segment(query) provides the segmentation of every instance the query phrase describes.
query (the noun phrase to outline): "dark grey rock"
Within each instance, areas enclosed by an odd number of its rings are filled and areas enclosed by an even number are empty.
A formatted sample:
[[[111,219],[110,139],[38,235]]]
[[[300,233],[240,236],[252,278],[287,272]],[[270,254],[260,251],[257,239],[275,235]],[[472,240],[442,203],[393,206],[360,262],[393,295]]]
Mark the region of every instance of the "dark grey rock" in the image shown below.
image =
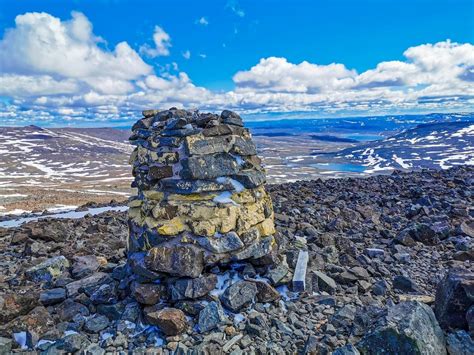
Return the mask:
[[[97,305],[100,304],[112,304],[117,302],[117,292],[116,287],[114,283],[108,283],[100,285],[96,290],[94,290],[90,295],[90,299],[92,303]]]
[[[219,153],[214,155],[192,156],[182,160],[182,164],[183,168],[180,173],[181,177],[188,179],[211,179],[222,176],[227,176],[236,174],[239,170],[239,166],[233,156],[227,153]]]
[[[375,282],[372,287],[372,292],[374,295],[381,296],[385,295],[388,290],[388,285],[386,281],[384,280],[380,280],[376,282]]]
[[[7,338],[3,337],[0,337],[0,355],[7,355],[11,353],[12,345],[12,339]]]
[[[270,237],[263,238],[253,243],[249,246],[240,251],[234,252],[231,257],[232,260],[237,261],[248,259],[257,259],[269,254],[271,251],[274,240],[273,236],[268,236]]]
[[[282,262],[269,270],[265,276],[269,279],[272,284],[276,286],[280,285],[282,280],[287,276],[290,270],[286,262]]]
[[[80,303],[76,302],[69,298],[64,301],[64,302],[57,306],[57,313],[59,317],[62,321],[69,321],[73,320],[74,316],[79,314],[84,316],[88,316],[90,312],[88,308],[84,305]]]
[[[447,350],[450,355],[470,355],[474,354],[474,341],[467,332],[461,330],[447,335]]]
[[[73,297],[77,296],[80,292],[84,292],[89,295],[90,295],[102,285],[106,283],[110,283],[114,281],[109,274],[101,272],[96,273],[91,275],[85,278],[75,281],[69,283],[65,286],[67,291],[68,297]]]
[[[362,354],[430,354],[446,354],[445,340],[444,335],[436,320],[433,312],[429,306],[418,302],[402,302],[389,308],[387,312],[386,316],[380,318],[372,325],[367,333],[356,346]]]
[[[218,302],[213,301],[208,304],[205,308],[200,311],[198,320],[198,324],[200,332],[204,333],[216,328],[225,321],[225,317],[224,312],[221,306]]]
[[[212,238],[199,238],[198,241],[201,246],[210,251],[216,253],[224,253],[233,251],[243,248],[244,244],[239,237],[236,232],[229,232],[218,237]]]
[[[108,327],[110,323],[109,319],[106,316],[102,315],[97,315],[97,314],[89,318],[88,318],[84,325],[84,329],[88,332],[93,333],[97,333],[104,329]]]
[[[354,345],[350,344],[349,344],[342,347],[335,349],[332,355],[359,355],[360,353]]]
[[[469,329],[468,323],[466,315],[470,307],[474,306],[474,272],[466,270],[452,269],[446,275],[440,282],[437,287],[435,299],[435,312],[439,322],[442,327],[448,329]]]
[[[333,279],[322,272],[318,271],[314,271],[313,273],[315,276],[317,285],[319,290],[324,291],[330,294],[334,294],[337,288],[337,284],[336,283]]]
[[[84,348],[86,348],[89,344],[90,346],[90,342],[86,336],[81,334],[69,334],[71,335],[67,335],[62,339],[61,340],[62,346],[62,350],[63,350],[68,353],[74,353],[79,351]]]
[[[244,126],[243,122],[240,116],[236,113],[228,110],[224,110],[220,115],[223,123],[231,125],[242,126],[240,127]]]
[[[234,142],[234,144],[232,148],[232,152],[242,156],[249,156],[257,154],[256,147],[254,143],[250,137],[244,137],[236,136]]]
[[[169,273],[168,274],[185,277],[192,277],[194,278],[199,276],[204,267],[204,255],[203,250],[191,245],[176,245],[174,246],[160,246],[150,249],[145,258],[145,263],[149,269],[153,271]]]
[[[237,174],[233,175],[233,178],[242,184],[245,188],[250,189],[256,188],[256,187],[260,186],[265,183],[266,179],[265,173],[261,171],[255,170],[242,170]]]
[[[87,255],[85,256],[75,256],[73,259],[73,263],[72,267],[71,274],[75,279],[79,279],[83,278],[92,274],[98,270],[100,265],[95,255]]]
[[[405,292],[416,292],[418,291],[418,287],[416,285],[414,281],[407,277],[402,275],[398,275],[393,278],[393,287],[395,290],[399,290]]]
[[[66,290],[63,288],[52,288],[54,289],[50,289],[43,291],[40,295],[40,302],[44,305],[46,306],[56,304],[61,302],[65,300],[66,298]]]
[[[190,194],[208,192],[230,191],[234,189],[234,188],[230,181],[218,182],[211,180],[192,180],[170,179],[164,179],[160,181],[160,183],[163,190],[175,193],[182,194]]]
[[[148,178],[151,180],[160,180],[166,178],[172,177],[173,175],[173,170],[172,166],[167,165],[165,166],[151,166],[149,169],[148,174]]]
[[[231,311],[236,312],[253,302],[257,294],[257,288],[255,284],[251,282],[245,281],[239,281],[228,287],[222,295],[221,300],[222,304]]]
[[[332,318],[332,323],[339,326],[346,327],[352,325],[356,315],[356,307],[352,305],[345,305],[336,312]]]
[[[385,255],[385,251],[383,249],[373,248],[366,248],[364,251],[365,254],[371,258],[382,257]]]
[[[194,299],[202,297],[206,295],[216,287],[217,281],[217,276],[213,274],[209,274],[198,278],[184,279],[179,279],[170,285],[170,292],[172,300],[176,301],[186,299]]]
[[[207,137],[201,136],[195,136],[187,137],[185,141],[185,147],[189,155],[199,155],[221,153],[226,153],[230,151],[233,147],[235,138],[231,134],[226,136]]]

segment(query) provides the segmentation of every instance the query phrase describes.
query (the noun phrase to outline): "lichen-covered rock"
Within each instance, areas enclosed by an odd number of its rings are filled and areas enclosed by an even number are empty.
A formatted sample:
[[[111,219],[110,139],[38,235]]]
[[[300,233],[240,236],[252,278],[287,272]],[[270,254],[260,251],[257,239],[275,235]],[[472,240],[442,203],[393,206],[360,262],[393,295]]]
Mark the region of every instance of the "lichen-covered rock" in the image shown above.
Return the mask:
[[[60,276],[65,269],[69,266],[69,261],[63,256],[58,256],[46,260],[37,265],[30,268],[25,272],[26,277],[33,281],[37,282],[41,282],[50,281],[54,278]]]
[[[422,303],[416,302],[402,302],[394,306],[388,308],[386,315],[377,320],[371,327],[369,331],[356,346],[362,354],[420,354],[424,355],[439,354],[446,354],[446,343],[444,335],[430,307]]]

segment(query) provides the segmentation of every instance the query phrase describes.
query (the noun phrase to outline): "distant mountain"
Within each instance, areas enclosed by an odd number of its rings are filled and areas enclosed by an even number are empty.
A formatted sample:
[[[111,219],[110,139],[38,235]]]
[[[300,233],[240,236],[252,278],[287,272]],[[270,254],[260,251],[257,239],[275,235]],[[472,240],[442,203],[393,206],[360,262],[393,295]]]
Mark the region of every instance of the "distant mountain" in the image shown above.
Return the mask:
[[[0,127],[0,214],[10,212],[20,213],[24,210],[29,211],[47,208],[61,208],[81,205],[90,201],[103,203],[115,199],[123,199],[129,194],[131,178],[128,162],[128,158],[132,148],[127,141],[130,132],[110,128],[76,129],[72,128],[52,129],[43,129],[35,126],[25,127]]]
[[[4,185],[8,181],[13,180],[17,183],[21,182],[29,184],[80,182],[87,180],[97,180],[119,178],[123,176],[129,176],[127,157],[131,149],[127,141],[130,132],[108,128],[73,128],[45,129],[36,126],[0,128],[0,184]]]
[[[457,165],[474,165],[474,113],[400,116],[385,116],[344,119],[284,120],[268,122],[249,122],[260,155],[265,163],[268,183],[273,183],[322,178],[352,176],[366,176],[371,174],[388,173],[394,169],[415,170],[422,168],[446,168]],[[9,211],[31,210],[69,206],[78,206],[90,201],[107,203],[112,199],[124,199],[130,194],[131,170],[128,161],[132,148],[128,141],[130,131],[126,129],[102,128],[66,128],[46,129],[35,126],[21,127],[0,127],[0,215]]]
[[[385,139],[366,143],[352,148],[345,149],[335,154],[335,159],[343,159],[355,164],[359,164],[367,167],[365,173],[381,172],[394,169],[409,170],[416,170],[424,168],[446,169],[458,165],[474,165],[474,121],[462,121],[460,122],[446,122],[422,124]]]

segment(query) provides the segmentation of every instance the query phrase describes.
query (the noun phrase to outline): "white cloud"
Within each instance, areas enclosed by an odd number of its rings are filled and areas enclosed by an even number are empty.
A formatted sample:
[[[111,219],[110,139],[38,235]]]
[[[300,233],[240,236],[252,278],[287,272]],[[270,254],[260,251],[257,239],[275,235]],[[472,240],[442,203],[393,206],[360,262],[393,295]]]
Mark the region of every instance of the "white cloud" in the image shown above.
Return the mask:
[[[200,57],[204,59],[207,58],[207,55],[203,53],[202,53],[198,55],[200,56]]]
[[[186,50],[186,51],[182,53],[182,56],[186,59],[190,59],[191,56],[191,52],[188,50]]]
[[[73,11],[71,20],[62,22],[57,18],[45,13],[27,13],[16,17],[15,21],[16,27],[6,31],[4,38],[0,42],[0,64],[3,73],[58,75],[70,78],[83,78],[112,77],[123,80],[132,80],[151,71],[151,67],[147,65],[133,49],[125,42],[118,43],[113,52],[105,51],[97,45],[101,38],[92,35],[92,25],[84,15]]]
[[[253,67],[248,71],[242,71],[234,75],[233,79],[237,86],[241,89],[275,92],[322,92],[337,89],[343,89],[353,85],[356,72],[348,69],[342,64],[318,65],[309,63],[305,61],[299,64],[293,64],[288,62],[285,58],[269,57],[270,58],[261,59],[259,63]]]
[[[240,6],[237,0],[229,0],[226,5],[226,7],[231,9],[232,12],[236,15],[240,17],[244,17],[245,16],[245,12],[244,11]]]
[[[428,110],[436,110],[448,108],[457,109],[471,108],[474,103],[474,89],[472,71],[474,67],[474,45],[453,43],[448,41],[411,47],[404,52],[407,61],[389,61],[379,63],[375,68],[359,74],[354,70],[349,70],[342,64],[319,65],[306,62],[296,64],[290,63],[284,58],[269,57],[261,59],[259,63],[246,71],[241,71],[234,75],[234,81],[237,86],[235,92],[243,106],[253,110],[260,106],[263,110],[276,111],[306,110],[332,113],[352,111],[379,112],[392,112],[421,109]]]
[[[170,54],[169,49],[171,46],[171,38],[168,33],[167,33],[159,26],[155,26],[153,37],[155,47],[151,47],[150,45],[146,44],[141,46],[139,50],[141,54],[145,55],[149,57],[154,58],[160,56],[167,56]]]
[[[108,50],[101,44],[105,40],[94,34],[92,23],[82,14],[73,12],[71,20],[65,21],[45,13],[27,13],[16,18],[15,27],[7,30],[0,42],[0,95],[4,97],[0,102],[0,124],[27,124],[30,120],[51,122],[59,117],[68,120],[112,121],[136,116],[143,108],[180,106],[189,108],[198,107],[203,110],[218,110],[224,107],[247,113],[308,111],[312,117],[351,114],[377,114],[420,111],[472,110],[474,102],[474,45],[460,44],[448,41],[411,47],[404,52],[405,60],[380,62],[376,67],[361,73],[341,63],[322,65],[308,62],[292,63],[285,58],[271,57],[263,58],[251,68],[237,72],[234,76],[235,89],[227,92],[215,92],[194,84],[187,74],[179,70],[175,61],[155,68],[145,63],[141,56],[124,41]],[[169,36],[163,35],[161,27],[155,34],[155,47],[150,50],[162,53],[169,48]],[[192,53],[186,51],[181,54],[188,59]],[[207,58],[202,52],[198,57]]]
[[[209,22],[207,18],[206,17],[202,17],[194,22],[196,23],[194,24],[198,24],[204,26],[210,25],[209,24]]]

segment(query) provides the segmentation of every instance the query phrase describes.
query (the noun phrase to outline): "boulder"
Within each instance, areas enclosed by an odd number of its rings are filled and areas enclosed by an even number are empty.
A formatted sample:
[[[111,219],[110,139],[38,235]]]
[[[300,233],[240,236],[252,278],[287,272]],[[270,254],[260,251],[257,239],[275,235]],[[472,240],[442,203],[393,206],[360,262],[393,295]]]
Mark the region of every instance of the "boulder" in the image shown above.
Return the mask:
[[[239,167],[236,161],[232,155],[228,153],[219,153],[212,155],[192,156],[183,160],[182,162],[183,168],[180,173],[182,178],[189,179],[211,179],[222,176],[232,175],[238,173]]]
[[[337,288],[337,284],[336,283],[333,279],[322,272],[318,271],[311,272],[314,276],[317,285],[317,289],[321,291],[324,291],[330,294],[334,294]]]
[[[132,292],[132,296],[140,303],[146,305],[153,305],[159,302],[161,298],[165,297],[166,290],[164,286],[160,284],[148,284],[134,283],[131,288]]]
[[[89,316],[90,313],[88,308],[84,305],[80,303],[76,302],[69,298],[62,303],[57,306],[56,311],[60,320],[67,322],[72,320],[76,315]]]
[[[238,281],[232,285],[227,288],[221,297],[221,301],[224,306],[233,312],[237,312],[241,309],[253,302],[257,294],[257,287],[254,283],[247,281]]]
[[[168,308],[157,310],[153,307],[148,307],[144,309],[146,321],[150,324],[158,326],[163,333],[169,336],[174,336],[183,333],[187,329],[188,325],[185,314],[181,310],[174,308]]]
[[[160,246],[150,249],[145,258],[145,263],[149,269],[153,271],[169,273],[169,274],[184,277],[192,277],[194,278],[199,276],[204,266],[204,254],[202,250],[196,247],[189,245],[177,245],[173,246]]]
[[[468,330],[469,328],[467,317],[468,309],[474,305],[474,272],[460,269],[451,269],[439,283],[437,287],[435,299],[435,312],[441,326],[446,329],[461,329]]]
[[[372,324],[367,333],[356,346],[362,354],[420,354],[424,355],[439,354],[441,355],[446,354],[445,337],[430,307],[422,303],[416,302],[403,302],[389,308],[385,315],[381,317]]]
[[[226,319],[224,312],[219,302],[212,301],[200,311],[198,320],[198,324],[200,332],[204,333],[214,329],[224,322]]]
[[[66,298],[66,290],[63,288],[52,288],[54,289],[50,289],[43,291],[40,295],[40,302],[44,305],[46,306],[56,304],[61,302],[65,300]]]
[[[281,297],[280,293],[274,288],[271,285],[264,281],[260,281],[254,280],[255,284],[257,288],[257,301],[262,303],[273,302],[279,300]]]
[[[2,337],[0,337],[0,355],[7,355],[11,353],[12,345],[12,340],[8,338]]]
[[[470,355],[474,354],[474,341],[467,332],[461,330],[447,335],[447,350],[450,355]]]
[[[190,279],[179,279],[170,285],[170,292],[172,300],[176,301],[186,299],[194,299],[202,297],[206,295],[216,287],[217,281],[217,276],[213,274],[209,274],[198,278]]]
[[[402,275],[398,275],[393,278],[393,288],[400,291],[407,292],[415,292],[419,289],[418,288],[413,280],[408,277]]]
[[[108,327],[110,323],[109,319],[106,316],[97,314],[87,319],[84,325],[84,328],[87,332],[92,333],[97,333],[104,329]]]
[[[26,270],[25,275],[27,278],[35,282],[48,282],[61,275],[66,268],[69,267],[69,261],[63,256],[58,256],[46,260]]]
[[[243,127],[243,122],[241,117],[236,113],[228,110],[223,110],[220,116],[224,124],[239,126]]]
[[[198,241],[201,246],[210,251],[216,253],[224,253],[233,251],[243,248],[244,244],[239,237],[236,232],[229,232],[218,237],[210,238],[199,238]]]
[[[112,277],[108,273],[98,272],[87,277],[67,284],[66,287],[68,297],[74,297],[78,295],[82,291],[89,295],[90,295],[102,285],[106,283],[112,283],[113,281]]]
[[[99,269],[100,265],[95,255],[87,255],[85,256],[75,256],[73,259],[73,263],[72,267],[71,274],[75,279],[80,279],[90,275],[97,271]]]

